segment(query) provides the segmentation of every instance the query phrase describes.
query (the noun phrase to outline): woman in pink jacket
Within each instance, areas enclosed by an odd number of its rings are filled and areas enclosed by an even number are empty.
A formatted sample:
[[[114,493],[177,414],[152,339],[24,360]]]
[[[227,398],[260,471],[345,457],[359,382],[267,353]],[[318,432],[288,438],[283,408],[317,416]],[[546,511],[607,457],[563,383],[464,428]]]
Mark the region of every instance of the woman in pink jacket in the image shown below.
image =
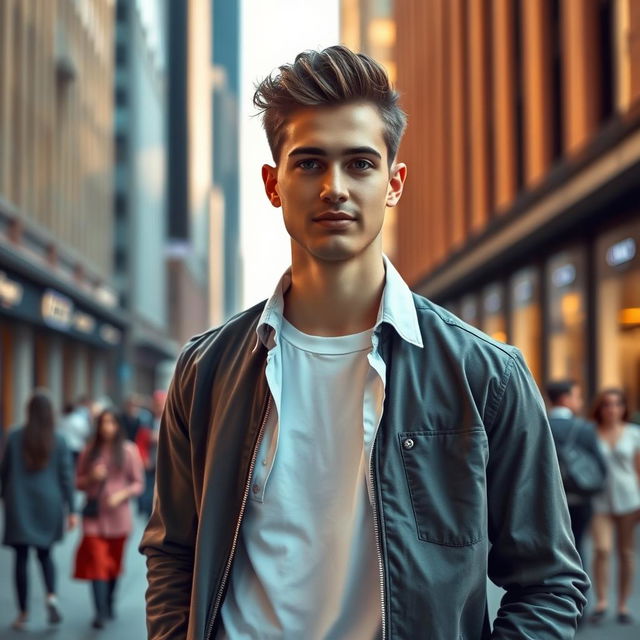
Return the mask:
[[[94,436],[80,456],[77,467],[76,486],[87,493],[87,503],[83,515],[83,537],[76,555],[74,578],[91,580],[96,615],[93,624],[94,628],[103,628],[105,619],[114,617],[113,599],[118,577],[122,570],[122,556],[125,543],[133,527],[132,512],[129,502],[130,497],[141,495],[144,485],[143,466],[136,446],[126,440],[117,416],[111,409],[105,409],[97,416]],[[88,507],[90,502],[94,503],[95,508]]]

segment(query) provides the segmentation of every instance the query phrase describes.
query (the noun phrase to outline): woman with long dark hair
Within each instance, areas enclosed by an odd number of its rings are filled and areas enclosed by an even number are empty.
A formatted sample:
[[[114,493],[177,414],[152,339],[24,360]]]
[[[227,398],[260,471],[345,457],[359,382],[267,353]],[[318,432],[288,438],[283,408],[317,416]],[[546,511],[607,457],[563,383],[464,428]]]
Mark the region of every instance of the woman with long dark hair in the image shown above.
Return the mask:
[[[55,420],[53,407],[48,392],[43,389],[36,389],[27,403],[27,424],[10,432],[0,469],[5,515],[5,527],[3,543],[15,549],[15,585],[19,609],[19,614],[12,626],[16,629],[25,629],[28,617],[28,573],[27,569],[29,549],[35,547],[47,591],[46,603],[49,623],[56,624],[62,620],[58,607],[55,584],[55,568],[50,551],[53,543],[62,538],[66,511],[67,528],[73,528],[77,521],[74,513],[71,454],[63,436],[54,432]]]
[[[618,622],[628,624],[632,622],[628,607],[628,600],[632,591],[634,563],[634,529],[640,515],[640,426],[628,423],[628,409],[625,393],[620,389],[612,388],[602,391],[597,397],[593,411],[600,446],[606,461],[608,472],[605,490],[594,498],[594,515],[592,525],[594,548],[593,570],[597,603],[590,620],[595,623],[600,622],[606,613],[610,564],[610,557],[613,550],[615,533],[615,551],[618,561],[618,592],[617,615]]]
[[[110,409],[105,409],[97,415],[94,435],[78,460],[76,479],[76,486],[87,493],[87,505],[83,512],[83,537],[77,552],[74,577],[91,581],[95,611],[94,628],[103,628],[106,619],[114,617],[114,594],[119,576],[122,570],[122,557],[125,543],[133,527],[132,513],[129,502],[130,497],[140,495],[144,487],[143,466],[136,446],[125,439],[124,433],[116,413]]]

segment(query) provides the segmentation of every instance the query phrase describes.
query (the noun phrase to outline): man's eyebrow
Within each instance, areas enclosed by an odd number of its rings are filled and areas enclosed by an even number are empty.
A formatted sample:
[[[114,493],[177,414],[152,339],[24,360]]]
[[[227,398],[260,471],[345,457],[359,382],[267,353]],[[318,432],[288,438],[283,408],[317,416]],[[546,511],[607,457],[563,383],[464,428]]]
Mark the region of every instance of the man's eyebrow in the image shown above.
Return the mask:
[[[288,153],[288,157],[303,155],[327,156],[328,154],[326,150],[318,147],[297,147]],[[346,156],[362,154],[373,155],[381,159],[383,158],[380,153],[372,147],[366,146],[348,148],[342,151],[342,155]]]

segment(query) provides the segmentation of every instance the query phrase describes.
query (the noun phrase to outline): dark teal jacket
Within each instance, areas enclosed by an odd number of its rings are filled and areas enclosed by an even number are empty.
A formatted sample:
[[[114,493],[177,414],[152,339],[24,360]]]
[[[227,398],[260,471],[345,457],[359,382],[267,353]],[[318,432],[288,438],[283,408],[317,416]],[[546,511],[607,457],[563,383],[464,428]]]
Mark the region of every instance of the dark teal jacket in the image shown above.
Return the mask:
[[[543,402],[518,350],[493,340],[422,297],[414,296],[424,346],[423,350],[401,339],[389,324],[381,325],[380,349],[387,366],[385,407],[373,454],[378,540],[380,549],[384,637],[396,640],[572,639],[589,584],[573,542],[557,461]],[[266,349],[256,341],[256,327],[264,305],[260,304],[217,328],[194,338],[180,355],[162,421],[158,454],[157,499],[140,547],[148,566],[147,617],[150,640],[209,640],[215,637],[259,443],[270,401],[265,375]],[[487,613],[486,576],[506,591],[491,632]]]

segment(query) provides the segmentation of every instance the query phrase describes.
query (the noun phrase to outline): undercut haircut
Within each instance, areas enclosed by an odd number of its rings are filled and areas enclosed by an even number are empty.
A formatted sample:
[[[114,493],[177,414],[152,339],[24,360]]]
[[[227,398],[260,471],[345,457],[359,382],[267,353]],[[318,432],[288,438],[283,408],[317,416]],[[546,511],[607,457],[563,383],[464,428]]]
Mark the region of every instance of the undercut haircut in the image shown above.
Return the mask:
[[[368,55],[354,52],[341,44],[318,51],[308,50],[297,55],[293,64],[280,65],[277,73],[269,75],[257,85],[252,102],[262,115],[263,124],[274,161],[278,164],[284,140],[285,130],[289,117],[298,109],[308,107],[330,107],[356,103],[368,103],[377,108],[384,125],[384,138],[388,153],[390,166],[396,156],[406,125],[406,115],[399,105],[399,94],[392,86],[384,68]]]

